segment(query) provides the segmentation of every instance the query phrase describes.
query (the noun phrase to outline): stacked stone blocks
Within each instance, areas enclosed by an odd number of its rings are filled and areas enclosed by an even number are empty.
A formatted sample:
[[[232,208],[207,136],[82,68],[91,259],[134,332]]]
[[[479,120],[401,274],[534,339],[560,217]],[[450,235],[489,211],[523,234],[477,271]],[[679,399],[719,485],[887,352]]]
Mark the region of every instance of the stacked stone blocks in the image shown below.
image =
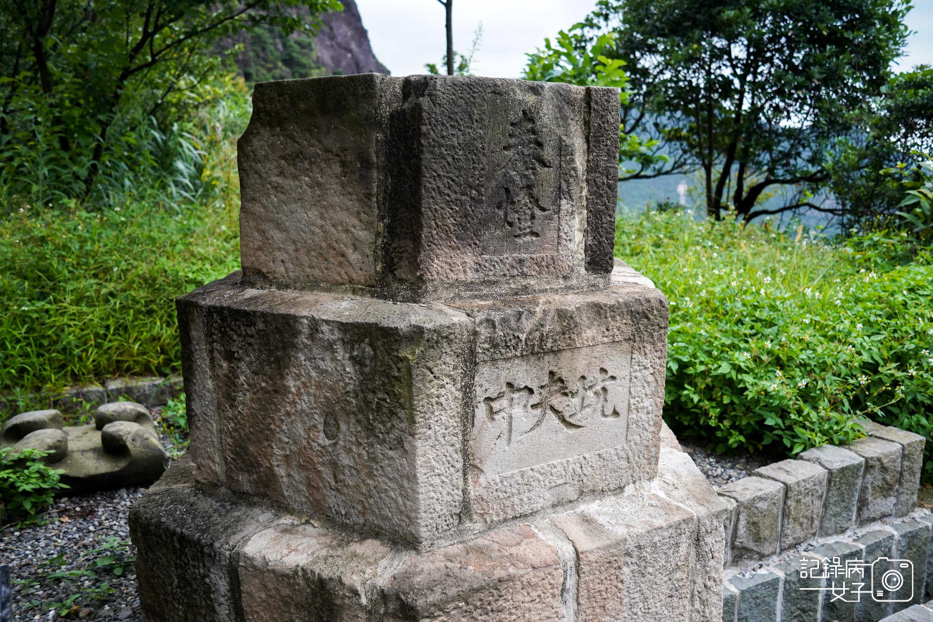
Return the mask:
[[[718,493],[731,501],[732,508],[724,526],[728,549],[725,555],[727,564],[749,562],[775,555],[813,538],[840,534],[853,527],[888,518],[905,516],[915,508],[921,473],[924,439],[920,435],[864,421],[868,436],[844,447],[825,446],[803,452],[794,460],[786,460],[757,469],[753,476],[741,479],[720,488]]]
[[[612,260],[618,149],[618,91],[489,79],[369,75],[257,85],[252,122],[240,142],[242,271],[177,300],[191,435],[190,464],[175,466],[130,514],[143,609],[146,620],[576,620],[719,619],[726,507],[686,454],[659,447],[666,357],[667,301],[646,279]]]

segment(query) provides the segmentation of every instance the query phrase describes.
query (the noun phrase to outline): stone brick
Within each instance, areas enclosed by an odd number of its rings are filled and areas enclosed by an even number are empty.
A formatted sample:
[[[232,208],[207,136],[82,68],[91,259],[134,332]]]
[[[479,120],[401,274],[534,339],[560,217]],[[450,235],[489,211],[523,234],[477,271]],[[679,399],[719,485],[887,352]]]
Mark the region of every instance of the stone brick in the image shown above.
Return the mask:
[[[718,588],[722,582],[724,539],[723,525],[732,508],[731,504],[717,494],[689,456],[683,452],[665,448],[660,452],[658,483],[664,497],[692,511],[696,517],[697,535],[695,539],[689,583],[692,591],[690,619],[695,621],[719,619],[721,603]]]
[[[913,605],[894,614],[888,617],[884,618],[883,622],[933,622],[933,611],[929,607],[918,605]]]
[[[738,590],[727,582],[723,582],[723,613],[722,618],[723,622],[737,622],[738,596]]]
[[[785,485],[780,545],[782,551],[817,535],[822,514],[823,503],[826,493],[828,476],[827,471],[817,464],[805,461],[788,459],[757,469],[755,475],[777,481]]]
[[[866,566],[864,577],[868,585],[862,589],[871,590],[871,582],[872,564],[879,559],[883,558],[892,559],[896,557],[895,545],[897,536],[893,530],[881,529],[867,532],[861,535],[856,539],[856,543],[862,546],[864,550],[862,558]],[[886,601],[882,602],[874,599],[869,593],[861,596],[858,607],[860,620],[879,620],[892,613],[892,603]]]
[[[399,282],[430,288],[434,283],[484,284],[534,277],[543,283],[578,278],[588,273],[606,275],[612,270],[618,133],[605,131],[618,123],[617,90],[496,79],[417,76],[403,78],[363,75],[257,84],[251,122],[238,144],[242,194],[241,251],[245,277],[250,284],[270,283],[297,289],[323,285],[378,286]]]
[[[912,581],[907,581],[906,573],[902,573],[905,579],[903,588],[897,592],[897,601],[909,600],[912,604],[919,604],[925,601],[925,573],[931,537],[931,526],[927,522],[910,520],[905,522],[895,523],[891,525],[897,535],[896,550],[896,559],[909,560],[912,565]]]
[[[728,580],[739,592],[738,601],[737,622],[777,622],[779,601],[782,579],[780,575],[769,571],[752,573],[748,576],[734,576]]]
[[[719,489],[719,494],[730,497],[738,503],[738,509],[732,551],[733,562],[758,559],[778,553],[780,540],[781,516],[785,491],[784,485],[772,480],[752,476],[735,481]]]
[[[932,536],[928,547],[927,562],[925,570],[925,590],[924,597],[928,599],[933,597],[933,538]],[[917,519],[933,526],[933,514],[927,512],[917,514]]]
[[[387,622],[399,621],[466,622],[477,620],[535,620],[561,622],[565,619],[564,605],[561,598],[563,575],[557,551],[543,540],[527,524],[494,530],[463,543],[404,558],[384,585]]]
[[[202,477],[212,478],[231,490],[268,499],[300,512],[419,545],[449,536],[463,515],[463,431],[466,409],[463,372],[469,369],[472,319],[450,308],[400,304],[346,296],[242,288],[232,279],[190,293],[177,302],[186,360],[198,359],[186,369],[186,385],[194,398],[189,403],[192,443],[200,449],[193,457]]]
[[[859,599],[866,597],[851,593],[859,589],[855,584],[862,582],[858,577],[853,575],[850,579],[836,580],[845,592],[845,599],[840,598],[836,599],[824,595],[822,605],[822,619],[843,622],[856,622],[858,618]],[[856,544],[845,542],[829,542],[814,547],[811,552],[815,556],[828,560],[832,564],[844,569],[847,561],[860,561],[863,556],[863,548]]]
[[[796,458],[818,464],[828,471],[828,482],[822,517],[820,524],[819,535],[826,536],[842,533],[855,524],[859,493],[865,464],[865,460],[856,454],[844,448],[828,445],[801,452]]]
[[[783,577],[783,588],[781,594],[781,622],[811,622],[818,619],[821,607],[821,591],[824,587],[824,580],[820,575],[813,577],[809,571],[815,561],[810,555],[795,555],[778,564],[775,571]]]
[[[723,524],[724,536],[724,566],[729,566],[732,562],[733,555],[732,551],[735,533],[735,529],[738,517],[738,503],[730,497],[722,495],[720,497],[727,505],[727,513]]]
[[[681,506],[651,494],[636,494],[611,498],[591,504],[579,510],[551,517],[551,521],[567,535],[578,553],[578,620],[690,620],[692,593],[685,586],[692,585],[694,545],[698,532],[694,514]]]
[[[863,424],[870,436],[897,443],[903,447],[900,480],[895,511],[895,516],[904,516],[914,509],[916,505],[922,469],[925,440],[923,436],[893,427],[884,426],[863,419]]]
[[[896,443],[874,438],[862,438],[846,447],[866,460],[859,499],[858,522],[865,523],[891,516],[895,513],[897,500],[898,486],[900,480],[902,447]]]
[[[469,491],[473,514],[481,522],[492,522],[523,515],[557,504],[570,502],[584,494],[609,492],[654,477],[657,467],[665,368],[667,312],[666,302],[658,290],[628,287],[572,294],[531,296],[497,301],[455,303],[476,322],[475,401],[472,414]]]
[[[238,550],[254,534],[273,525],[279,518],[274,513],[259,507],[249,507],[229,498],[212,496],[190,485],[181,484],[148,492],[131,508],[129,520],[131,536],[137,551],[136,571],[144,622],[180,622],[191,620],[202,622],[244,622],[235,562]]]

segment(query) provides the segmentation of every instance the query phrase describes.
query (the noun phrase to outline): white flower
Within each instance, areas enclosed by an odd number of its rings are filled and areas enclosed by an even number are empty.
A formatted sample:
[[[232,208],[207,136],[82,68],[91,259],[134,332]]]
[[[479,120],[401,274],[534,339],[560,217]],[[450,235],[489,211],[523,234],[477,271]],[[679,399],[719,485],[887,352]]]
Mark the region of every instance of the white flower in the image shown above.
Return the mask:
[[[772,280],[770,276],[767,276],[763,279],[766,284],[771,282],[771,280]]]
[[[120,210],[120,208],[119,207],[115,207],[114,210],[115,212],[119,212]]]
[[[820,299],[822,298],[822,294],[819,292],[815,292],[814,296],[815,296],[816,299]]]
[[[738,286],[738,282],[734,280],[730,282],[730,286],[732,287],[736,287]]]
[[[868,379],[866,376],[862,375],[860,376],[859,377],[859,384],[863,386],[868,383]]]
[[[799,388],[803,388],[807,386],[808,382],[806,379],[804,379],[797,383],[797,387]]]
[[[21,307],[20,306],[20,310],[24,311],[28,311],[29,309],[29,307],[25,306]]]
[[[910,376],[915,376],[916,374],[916,370],[914,369],[909,369],[908,372]]]
[[[116,272],[120,269],[119,268],[115,266],[113,269],[114,272]]]
[[[742,354],[744,358],[748,359],[752,357],[751,356],[750,353],[746,352],[743,352]]]
[[[770,349],[772,344],[771,343],[770,339],[769,341],[766,341],[764,345],[766,349]]]
[[[776,391],[777,389],[777,385],[775,384],[771,384],[770,386],[770,390],[772,391]]]
[[[857,331],[861,331],[863,327],[862,323],[857,323],[856,328]]]
[[[836,306],[841,306],[842,302],[840,299],[836,299],[834,302]]]
[[[806,324],[810,324],[810,319],[808,318],[804,318],[803,321]]]
[[[924,356],[929,356],[930,353],[929,350],[925,349],[921,351],[921,355]]]

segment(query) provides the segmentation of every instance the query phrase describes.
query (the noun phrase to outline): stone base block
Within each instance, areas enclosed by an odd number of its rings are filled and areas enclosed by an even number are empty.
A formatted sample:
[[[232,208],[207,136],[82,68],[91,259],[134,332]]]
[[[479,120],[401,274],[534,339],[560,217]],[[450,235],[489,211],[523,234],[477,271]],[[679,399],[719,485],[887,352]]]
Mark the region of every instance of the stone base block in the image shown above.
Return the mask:
[[[529,523],[509,523],[462,542],[423,552],[353,535],[243,500],[228,493],[195,483],[190,463],[178,462],[130,512],[131,535],[138,551],[137,566],[144,621],[250,622],[262,620],[328,622],[500,621],[629,620],[712,620],[722,618],[722,526],[726,509],[686,454],[663,449],[658,484]]]
[[[297,513],[426,550],[461,539],[496,524],[569,504],[583,497],[611,494],[656,476],[664,385],[667,317],[666,301],[658,291],[640,286],[479,302],[422,305],[346,295],[248,289],[234,275],[178,299],[178,307],[193,456],[199,481],[282,505]]]

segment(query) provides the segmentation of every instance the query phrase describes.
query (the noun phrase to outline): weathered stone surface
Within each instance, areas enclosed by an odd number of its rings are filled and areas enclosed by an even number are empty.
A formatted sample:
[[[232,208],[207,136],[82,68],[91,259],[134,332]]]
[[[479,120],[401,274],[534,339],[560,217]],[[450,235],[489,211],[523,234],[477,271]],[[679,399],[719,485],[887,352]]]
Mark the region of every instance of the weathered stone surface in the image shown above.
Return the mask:
[[[166,404],[168,399],[178,394],[179,388],[178,381],[159,377],[146,377],[142,378],[118,378],[105,381],[105,387],[108,394],[108,402],[116,402],[123,399],[138,403],[148,408]]]
[[[551,517],[551,521],[567,535],[578,553],[578,620],[690,620],[692,593],[684,586],[693,585],[694,542],[697,535],[696,517],[691,511],[655,495],[637,494],[610,498],[587,506],[580,510]],[[714,594],[718,596],[719,588],[717,584]]]
[[[140,404],[132,402],[115,402],[99,406],[94,414],[95,427],[100,430],[110,423],[119,421],[128,422],[132,422],[142,426],[154,429],[154,424],[148,409]]]
[[[200,447],[194,458],[201,472],[232,490],[266,498],[307,514],[421,545],[445,537],[459,524],[463,510],[463,432],[465,412],[464,371],[469,368],[471,318],[447,307],[395,304],[377,300],[334,295],[248,289],[230,285],[202,289],[178,300],[183,347],[199,344],[196,356],[209,359],[187,370],[186,385],[196,399],[189,402],[192,442]]]
[[[933,538],[932,536],[928,547],[927,562],[925,570],[925,587],[924,598],[928,599],[933,597]],[[933,526],[933,514],[927,512],[917,514],[917,519]]]
[[[829,444],[800,453],[797,458],[818,464],[828,471],[828,483],[819,533],[822,537],[841,533],[854,525],[857,512],[859,492],[865,464],[865,460],[856,454],[846,449]]]
[[[619,288],[574,294],[531,296],[500,301],[460,302],[455,305],[474,319],[476,327],[476,363],[470,449],[470,491],[473,514],[481,520],[490,522],[521,515],[559,503],[571,502],[582,494],[611,491],[653,477],[656,471],[665,368],[667,312],[666,302],[659,292],[642,288]]]
[[[863,425],[870,436],[897,443],[903,447],[901,465],[900,483],[898,489],[898,495],[895,510],[896,516],[904,516],[914,509],[916,505],[921,476],[925,441],[923,436],[893,427],[883,426],[867,420],[863,420]]]
[[[727,506],[727,513],[723,522],[724,540],[724,566],[728,566],[732,564],[733,555],[732,550],[734,540],[739,508],[738,503],[730,497],[721,494],[720,498]]]
[[[755,474],[784,484],[785,490],[783,506],[780,545],[782,551],[817,535],[822,514],[823,502],[826,493],[828,477],[827,471],[817,464],[805,461],[788,459],[756,469]]]
[[[846,447],[866,460],[859,497],[858,518],[860,524],[890,516],[895,513],[901,469],[902,448],[899,444],[875,438],[862,438]]]
[[[734,576],[728,580],[739,593],[738,600],[737,622],[778,622],[778,604],[782,579],[778,574],[768,571],[763,572],[757,572],[748,576]]]
[[[695,513],[697,534],[694,541],[689,583],[692,592],[690,620],[717,620],[721,615],[721,601],[719,597],[719,589],[722,582],[722,569],[724,565],[724,534],[723,525],[735,504],[732,500],[718,495],[690,457],[685,452],[663,448],[660,453],[658,483],[661,494],[667,499]]]
[[[884,618],[883,622],[933,622],[933,608],[926,606],[914,605],[906,609],[900,611],[888,617]]]
[[[325,622],[373,619],[380,611],[382,603],[375,590],[366,585],[377,578],[391,559],[392,549],[376,540],[349,540],[336,532],[301,523],[281,522],[251,536],[242,546],[239,555],[238,577],[244,617],[247,622],[262,622],[268,620]]]
[[[48,464],[57,463],[64,458],[68,451],[68,439],[67,435],[63,430],[54,428],[42,429],[31,432],[19,440],[13,447],[13,454],[20,453],[26,449],[32,449],[50,452],[42,461]]]
[[[780,517],[784,500],[785,489],[784,485],[772,480],[751,476],[731,483],[719,489],[719,494],[730,497],[738,503],[738,511],[732,549],[733,562],[758,559],[778,553],[779,547],[781,522]]]
[[[864,548],[862,558],[866,566],[864,577],[868,585],[862,589],[871,590],[871,582],[872,564],[880,558],[895,559],[896,555],[895,545],[897,536],[893,530],[880,529],[870,531],[861,535],[856,539],[856,543]],[[886,601],[880,602],[871,597],[870,593],[861,595],[858,607],[858,620],[880,620],[892,612],[892,603]]]
[[[64,472],[61,480],[74,491],[82,492],[119,487],[150,484],[159,478],[165,470],[168,458],[146,410],[138,405],[126,405],[104,410],[104,415],[94,414],[102,430],[95,425],[64,427],[61,413],[55,410],[39,411],[18,415],[7,422],[0,433],[0,447],[14,446],[17,451],[28,447],[53,452],[43,460]],[[143,425],[130,421],[110,421],[120,417],[141,419]]]
[[[18,414],[6,421],[0,429],[0,441],[6,445],[14,444],[27,435],[38,430],[47,429],[62,429],[64,422],[62,414],[57,410],[42,410]]]
[[[65,470],[61,480],[75,491],[87,491],[148,484],[157,480],[165,470],[168,461],[168,457],[154,430],[129,421],[117,421],[106,425],[101,431],[94,425],[63,428],[68,437],[68,453],[63,459],[55,464],[55,468]]]
[[[723,587],[723,613],[722,618],[723,622],[737,622],[738,596],[738,590],[728,582],[724,582]]]
[[[908,560],[912,564],[910,578],[906,572],[901,571],[905,580],[902,588],[897,591],[897,601],[903,602],[908,601],[915,604],[924,603],[925,578],[924,573],[926,569],[931,532],[931,526],[927,522],[911,520],[890,525],[897,535],[897,541],[895,546],[897,559],[902,560]]]
[[[821,607],[820,594],[825,585],[823,580],[818,574],[815,578],[808,571],[814,560],[808,555],[795,555],[780,563],[776,568],[777,573],[783,577],[783,587],[781,591],[780,616],[781,622],[811,622],[818,620]]]
[[[129,520],[132,540],[137,549],[136,569],[144,622],[244,622],[236,563],[238,550],[254,534],[275,524],[282,517],[256,506],[248,506],[224,497],[216,497],[189,485],[178,485],[152,491],[140,499],[131,510]]]
[[[617,90],[494,79],[413,76],[404,78],[364,75],[261,84],[255,89],[252,121],[238,144],[242,194],[241,253],[246,281],[305,288],[317,285],[377,286],[386,280],[409,283],[503,281],[533,277],[560,281],[590,273],[608,274],[612,268],[618,134],[605,130],[618,123]]]
[[[851,594],[860,588],[855,583],[865,583],[858,576],[853,575],[847,579],[835,579],[840,591],[845,594],[845,598],[835,598],[824,596],[822,604],[822,619],[843,622],[856,622],[860,596]],[[811,553],[817,557],[828,560],[829,563],[844,569],[847,561],[861,561],[863,554],[863,548],[856,544],[845,542],[830,542],[815,546]],[[863,585],[861,589],[866,589]]]
[[[662,421],[660,436],[660,445],[661,449],[671,449],[677,451],[684,451],[676,436],[667,425],[666,423]]]
[[[527,524],[494,530],[466,542],[405,558],[385,585],[387,621],[466,622],[476,620],[524,620],[561,621],[565,620],[561,592],[563,576],[557,551],[543,540]]]

